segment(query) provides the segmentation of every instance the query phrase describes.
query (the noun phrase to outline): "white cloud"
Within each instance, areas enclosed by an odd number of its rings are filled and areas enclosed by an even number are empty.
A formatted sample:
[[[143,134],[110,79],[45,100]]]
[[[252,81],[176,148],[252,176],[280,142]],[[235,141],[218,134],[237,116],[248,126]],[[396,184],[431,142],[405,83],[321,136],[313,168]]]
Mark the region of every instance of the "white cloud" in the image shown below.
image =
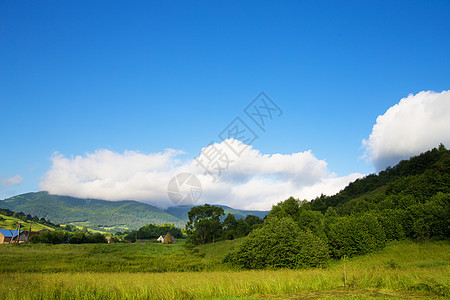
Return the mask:
[[[60,154],[56,153],[52,156],[52,167],[45,175],[43,180],[40,184],[40,188],[54,194],[67,195],[84,198],[96,198],[108,200],[129,200],[148,201],[157,206],[165,206],[167,202],[166,190],[168,181],[178,167],[179,162],[176,158],[181,152],[169,149],[161,153],[144,154],[132,151],[127,151],[122,154],[102,149],[82,156],[78,156],[69,159]]]
[[[3,178],[1,179],[2,187],[4,188],[8,188],[21,183],[25,180],[24,179],[23,177],[19,175],[16,175],[10,178]]]
[[[219,150],[223,167],[227,157],[231,160],[228,168],[215,178],[205,173],[195,160],[181,162],[178,158],[181,152],[173,150],[166,150],[162,153],[146,154],[130,151],[121,154],[102,149],[82,156],[67,158],[57,153],[52,156],[52,166],[40,184],[40,188],[54,194],[68,195],[77,197],[116,200],[130,199],[144,202],[161,207],[173,206],[167,195],[167,186],[172,177],[183,172],[192,173],[198,177],[202,185],[203,192],[198,204],[204,203],[221,204],[244,209],[270,209],[272,205],[291,196],[303,199],[310,199],[321,194],[334,194],[361,175],[356,173],[343,177],[339,177],[327,170],[327,162],[318,159],[309,151],[284,155],[280,154],[263,154],[249,146],[241,156],[236,156],[223,142],[203,148],[200,157],[206,165],[205,153],[214,153],[209,151]],[[238,141],[226,140],[229,144]]]
[[[431,91],[424,91],[414,95],[410,94],[408,97],[404,98],[397,104],[387,110],[385,114],[378,117],[370,135],[368,139],[362,141],[363,145],[366,149],[366,155],[374,164],[377,170],[381,170],[390,165],[393,166],[401,160],[421,153],[439,145],[441,143],[447,146],[450,145],[450,91],[444,91],[440,93],[436,93]]]

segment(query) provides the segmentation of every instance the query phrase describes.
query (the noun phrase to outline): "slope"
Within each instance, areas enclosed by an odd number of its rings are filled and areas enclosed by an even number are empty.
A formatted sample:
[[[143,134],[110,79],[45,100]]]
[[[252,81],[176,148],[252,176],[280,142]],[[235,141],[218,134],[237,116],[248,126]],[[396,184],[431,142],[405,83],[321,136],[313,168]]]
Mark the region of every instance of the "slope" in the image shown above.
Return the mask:
[[[360,205],[363,201],[368,202],[380,202],[382,198],[390,195],[407,194],[415,197],[421,202],[440,192],[445,194],[450,192],[450,152],[441,144],[439,147],[402,161],[393,167],[389,167],[378,174],[371,174],[366,176],[351,183],[345,188],[335,195],[331,196],[327,196],[323,195],[311,201],[309,205],[312,210],[317,210],[325,213],[329,207],[333,207],[342,212],[351,206]]]

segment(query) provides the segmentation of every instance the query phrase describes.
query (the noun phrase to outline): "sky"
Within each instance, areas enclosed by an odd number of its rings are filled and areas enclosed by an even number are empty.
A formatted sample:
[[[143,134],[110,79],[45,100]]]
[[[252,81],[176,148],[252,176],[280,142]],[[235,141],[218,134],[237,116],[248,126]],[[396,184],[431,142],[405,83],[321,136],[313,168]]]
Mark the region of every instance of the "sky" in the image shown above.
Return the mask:
[[[439,145],[450,146],[450,20],[450,1],[391,1],[384,3],[364,1],[135,1],[131,3],[120,1],[0,1],[0,199],[23,193],[44,190],[57,194],[112,200],[136,200],[163,207],[174,205],[168,196],[168,183],[180,173],[193,174],[201,183],[201,194],[191,199],[197,203],[217,203],[245,209],[266,209],[290,196],[309,200],[321,194],[334,194],[354,180]],[[203,168],[213,153],[219,161]],[[193,193],[192,185],[177,183],[189,193]]]

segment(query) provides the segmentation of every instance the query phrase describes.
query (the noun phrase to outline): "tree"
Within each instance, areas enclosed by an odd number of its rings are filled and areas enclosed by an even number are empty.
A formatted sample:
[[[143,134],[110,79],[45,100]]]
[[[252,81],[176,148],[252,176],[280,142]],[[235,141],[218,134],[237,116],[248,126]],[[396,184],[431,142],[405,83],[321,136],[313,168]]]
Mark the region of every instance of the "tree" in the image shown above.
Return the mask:
[[[237,220],[237,222],[235,232],[235,236],[236,238],[243,237],[249,234],[251,230],[250,226],[247,223],[244,219],[241,218]]]
[[[229,213],[225,219],[222,226],[223,228],[223,235],[225,239],[231,240],[235,238],[236,232],[237,222],[235,218],[235,216],[230,213]]]
[[[236,251],[232,252],[226,256],[225,261],[250,269],[277,268],[295,268],[316,267],[325,266],[329,257],[329,251],[326,243],[310,231],[304,231],[289,217],[282,218],[272,217],[265,222],[263,226],[253,231],[246,237],[244,242]]]
[[[173,236],[177,238],[182,238],[182,233],[181,229],[174,226],[175,225],[168,224],[158,225],[149,223],[145,225],[138,229],[136,234],[136,230],[129,232],[125,233],[124,239],[132,241],[135,241],[137,235],[141,239],[155,239],[162,235],[165,235],[168,231]]]
[[[302,230],[309,230],[315,235],[319,237],[323,240],[326,240],[324,218],[323,214],[319,211],[314,211],[307,209],[303,209],[299,215],[297,223]]]
[[[245,221],[251,229],[252,230],[260,227],[263,224],[264,220],[256,216],[252,215],[247,215],[245,219]]]
[[[384,230],[377,217],[371,213],[367,213],[363,215],[339,217],[333,223],[329,225],[328,234],[328,239],[331,251],[334,257],[339,258],[345,255],[350,256],[369,253],[384,246],[386,238]]]
[[[405,238],[405,232],[403,226],[404,220],[406,217],[406,211],[399,209],[385,209],[379,213],[379,220],[384,229],[386,236],[386,240],[400,240]]]
[[[222,225],[220,219],[224,214],[223,208],[215,206],[210,206],[208,203],[203,206],[198,206],[194,207],[188,212],[188,216],[189,220],[186,225],[186,229],[189,236],[190,242],[203,244],[209,242],[215,242],[217,238],[220,234],[222,229]]]
[[[301,201],[292,197],[291,197],[286,200],[278,203],[278,204],[273,206],[271,210],[267,216],[267,218],[271,218],[275,217],[278,218],[291,217],[294,221],[298,221],[299,216],[301,211],[301,206],[307,202],[305,201]]]

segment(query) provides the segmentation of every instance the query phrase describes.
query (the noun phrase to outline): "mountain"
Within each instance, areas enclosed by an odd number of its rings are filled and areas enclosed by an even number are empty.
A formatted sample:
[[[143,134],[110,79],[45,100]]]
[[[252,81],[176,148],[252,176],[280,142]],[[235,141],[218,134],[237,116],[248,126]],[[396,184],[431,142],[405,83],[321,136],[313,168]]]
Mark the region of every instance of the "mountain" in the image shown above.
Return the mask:
[[[111,231],[121,231],[138,228],[148,223],[161,224],[170,223],[180,227],[184,225],[188,219],[187,214],[192,206],[174,207],[164,210],[151,205],[135,201],[128,200],[120,201],[110,201],[95,199],[84,199],[66,196],[52,195],[46,192],[37,192],[19,195],[0,201],[0,208],[3,208],[38,216],[39,218],[43,217],[55,223],[66,224],[72,224],[93,229],[101,229]],[[238,210],[223,206],[226,213],[232,213],[238,218],[245,218],[246,215],[251,214],[264,217],[268,212]]]

